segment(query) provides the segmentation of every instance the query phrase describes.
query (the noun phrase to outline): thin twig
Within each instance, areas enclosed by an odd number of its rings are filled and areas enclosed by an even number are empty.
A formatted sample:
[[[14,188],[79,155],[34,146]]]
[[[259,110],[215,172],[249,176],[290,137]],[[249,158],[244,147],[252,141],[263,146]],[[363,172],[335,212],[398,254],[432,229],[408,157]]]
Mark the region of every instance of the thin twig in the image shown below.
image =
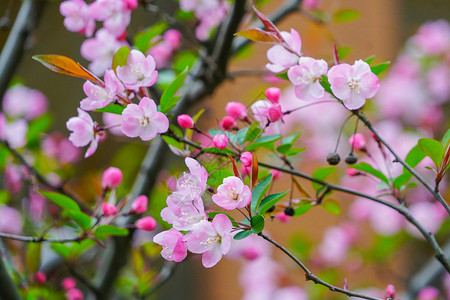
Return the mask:
[[[60,243],[79,242],[87,237],[83,235],[70,238],[47,238],[43,237],[27,236],[18,235],[0,232],[0,238],[4,238],[9,239],[25,242],[29,242],[40,243],[47,242],[51,243],[55,242]]]

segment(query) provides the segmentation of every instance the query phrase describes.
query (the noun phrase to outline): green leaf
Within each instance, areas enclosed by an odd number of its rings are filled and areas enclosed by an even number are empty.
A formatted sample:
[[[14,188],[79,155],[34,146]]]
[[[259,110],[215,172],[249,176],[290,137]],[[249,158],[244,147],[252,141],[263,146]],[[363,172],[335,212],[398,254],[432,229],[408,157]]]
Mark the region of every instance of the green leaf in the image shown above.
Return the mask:
[[[444,148],[445,149],[449,148],[450,138],[450,129],[448,129],[444,136],[442,140],[442,144]]]
[[[29,243],[27,244],[26,263],[27,267],[30,273],[33,274],[38,271],[38,269],[40,264],[41,250],[42,243]]]
[[[244,128],[239,130],[236,134],[237,142],[241,145],[243,145],[245,141],[245,138],[248,132],[249,128],[250,127],[246,127]]]
[[[337,167],[333,166],[334,167],[327,167],[319,168],[314,171],[312,175],[312,177],[322,181],[326,179],[333,171],[335,171]],[[318,190],[322,187],[322,185],[314,182],[312,184],[314,189],[317,191]]]
[[[341,59],[339,60],[344,60],[351,52],[352,51],[352,47],[348,47],[342,46],[337,48],[338,56]]]
[[[387,177],[380,171],[374,168],[369,164],[368,163],[362,162],[362,163],[354,165],[351,166],[351,168],[362,171],[366,173],[370,174],[376,177],[386,183],[389,184],[389,181]]]
[[[419,164],[424,158],[425,156],[419,148],[419,146],[417,145],[411,149],[408,153],[405,159],[405,162],[413,168]],[[407,171],[406,167],[405,169],[404,167],[404,171]]]
[[[234,154],[231,150],[227,148],[223,149],[219,149],[215,147],[209,147],[211,148],[207,148],[203,149],[203,152],[207,153],[220,154],[229,154],[233,155]]]
[[[39,193],[59,206],[66,210],[81,211],[81,210],[77,203],[73,200],[67,196],[59,193],[53,192],[44,191],[40,190]]]
[[[324,209],[328,212],[335,215],[339,215],[341,212],[340,204],[336,201],[331,199],[326,199],[321,205],[323,208]]]
[[[272,181],[272,174],[270,174],[262,180],[253,190],[252,193],[251,206],[251,210],[254,214],[255,213],[261,202],[261,201],[269,187]]]
[[[375,59],[375,55],[371,55],[373,56],[370,56],[363,61],[370,65],[373,61]]]
[[[137,33],[134,38],[134,47],[135,47],[140,51],[144,53],[146,53],[150,47],[152,39],[159,35],[162,35],[164,31],[168,28],[168,24],[166,21],[162,21],[152,25],[152,26],[145,30]]]
[[[341,23],[350,22],[356,20],[360,17],[360,12],[357,11],[352,9],[344,9],[337,11],[333,16],[333,21],[337,23]]]
[[[91,224],[91,217],[88,215],[80,211],[70,210],[65,210],[62,214],[63,216],[72,220],[80,226],[83,230],[87,230],[90,228]]]
[[[262,130],[263,129],[259,128],[259,122],[253,122],[248,128],[247,132],[245,136],[245,141],[252,142],[257,138]]]
[[[182,51],[178,53],[175,57],[173,65],[173,67],[177,74],[181,72],[182,72],[187,66],[190,70],[194,64],[197,60],[198,56],[194,51],[187,50],[189,51]]]
[[[331,86],[329,82],[327,77],[324,75],[321,76],[322,80],[319,82],[321,85],[325,90],[327,92],[333,95],[333,93],[331,89]]]
[[[61,256],[67,259],[68,258],[70,257],[71,252],[70,248],[66,245],[61,243],[51,243],[51,248],[57,253]]]
[[[306,147],[301,147],[303,148],[299,148],[291,149],[284,154],[287,156],[291,156],[302,152],[306,150]]]
[[[297,133],[290,135],[283,139],[281,143],[282,145],[291,144],[292,144],[301,136],[302,132],[300,131],[297,132]]]
[[[45,132],[50,126],[53,120],[50,114],[44,114],[44,115],[39,117],[39,118],[32,120],[29,124],[27,134],[26,133],[28,143],[27,146],[29,147],[33,145],[33,144],[37,144],[40,138],[41,133]]]
[[[289,151],[292,146],[292,144],[283,144],[279,146],[278,146],[276,150],[278,150],[276,151],[282,154],[286,154]]]
[[[401,189],[401,187],[407,183],[412,176],[412,174],[407,171],[406,172],[400,175],[393,180],[393,186],[397,189]]]
[[[304,214],[310,210],[313,206],[312,204],[306,203],[308,204],[304,204],[296,208],[295,208],[294,212],[294,216],[298,216]]]
[[[128,229],[124,228],[117,227],[112,225],[102,225],[98,227],[97,227],[94,233],[95,238],[104,239],[108,236],[127,236],[128,234]]]
[[[95,109],[96,112],[111,113],[121,115],[125,107],[124,107],[120,105],[114,104],[110,104],[105,107],[99,109]]]
[[[283,73],[274,74],[275,76],[276,77],[284,80],[289,81],[289,76],[288,78],[287,72],[281,72]]]
[[[180,73],[175,79],[167,88],[163,93],[161,97],[161,103],[160,101],[161,111],[162,113],[166,113],[176,106],[176,104],[179,98],[175,96],[176,93],[180,88],[183,84],[186,77],[188,73],[188,67],[186,67],[183,72]]]
[[[179,142],[173,138],[168,136],[163,135],[162,137],[163,139],[167,144],[172,146],[178,149],[183,150],[184,150],[184,144],[181,142]]]
[[[263,199],[262,200],[259,206],[259,213],[262,214],[266,213],[267,211],[268,210],[285,196],[289,191],[285,191],[285,192],[273,194],[269,195]]]
[[[127,59],[129,52],[130,54],[130,50],[127,46],[123,46],[117,51],[113,57],[112,66],[113,69],[116,73],[116,68],[119,66],[123,66],[127,65]]]
[[[264,217],[261,215],[256,215],[251,218],[251,222],[250,223],[252,227],[251,231],[256,234],[261,233],[264,228],[265,223],[264,221]]]
[[[435,140],[428,138],[421,138],[423,139],[419,139],[418,144],[419,150],[425,155],[431,158],[437,169],[440,166],[443,158],[444,151],[443,147],[441,143]]]
[[[279,134],[274,134],[276,135],[272,135],[264,136],[259,138],[252,144],[247,147],[247,151],[251,151],[257,148],[262,147],[266,147],[273,148],[273,143],[278,140],[283,136]]]
[[[243,230],[245,231],[241,231],[234,235],[233,238],[236,240],[240,240],[245,238],[251,235],[252,233],[252,231],[250,230]]]
[[[371,71],[376,75],[380,74],[382,72],[386,69],[388,68],[391,63],[392,62],[386,62],[382,63],[376,66],[371,67]]]

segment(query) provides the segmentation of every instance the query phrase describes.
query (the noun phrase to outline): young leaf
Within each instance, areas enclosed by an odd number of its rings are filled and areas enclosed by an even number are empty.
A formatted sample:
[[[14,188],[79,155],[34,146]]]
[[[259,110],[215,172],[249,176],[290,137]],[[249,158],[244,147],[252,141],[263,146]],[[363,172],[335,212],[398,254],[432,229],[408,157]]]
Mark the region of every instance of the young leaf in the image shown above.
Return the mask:
[[[298,216],[304,214],[310,210],[313,206],[312,204],[306,203],[308,204],[304,204],[296,208],[295,208],[294,212],[294,216]]]
[[[247,132],[245,136],[245,141],[252,142],[256,139],[262,130],[263,129],[258,128],[259,124],[258,122],[253,122],[248,128]]]
[[[292,179],[294,183],[297,188],[297,189],[303,197],[310,198],[311,198],[310,194],[306,191],[297,179],[293,178]]]
[[[330,199],[328,199],[324,201],[321,206],[328,212],[335,215],[339,215],[341,213],[341,209],[339,204],[337,201]]]
[[[262,200],[260,205],[259,206],[259,213],[262,214],[266,213],[267,211],[268,210],[285,196],[289,191],[285,191],[285,192],[273,194],[269,195]]]
[[[232,157],[229,153],[228,156],[232,163],[234,175],[239,178],[241,178],[240,174],[236,165],[236,163],[233,157]]]
[[[139,50],[145,54],[151,45],[151,40],[157,36],[162,35],[165,30],[166,30],[168,26],[168,22],[164,21],[162,21],[152,25],[152,26],[147,29],[137,33],[134,38],[134,46]]]
[[[437,169],[440,166],[443,158],[444,151],[443,147],[441,143],[435,140],[428,138],[423,138],[418,140],[418,147],[421,152],[425,155],[431,158]]]
[[[273,43],[278,43],[282,41],[277,37],[277,35],[271,32],[267,32],[258,28],[252,28],[254,29],[249,29],[245,30],[235,33],[235,35],[243,37],[250,40],[258,42]]]
[[[59,193],[53,192],[44,191],[40,190],[39,193],[59,206],[66,210],[81,211],[81,210],[77,203],[73,200],[67,196]]]
[[[252,144],[247,147],[247,151],[251,151],[257,148],[262,147],[268,147],[272,148],[275,141],[279,140],[282,136],[283,135],[277,134],[273,135],[264,136],[259,138]]]
[[[186,77],[188,73],[188,67],[186,67],[183,72],[180,73],[175,79],[167,88],[163,93],[161,97],[161,103],[160,101],[161,111],[162,113],[166,113],[176,106],[177,100],[178,102],[179,97],[176,97],[175,94],[183,84]]]
[[[382,63],[376,66],[371,67],[371,71],[376,75],[380,74],[382,72],[387,68],[388,68],[391,63],[392,62],[386,62]]]
[[[267,31],[268,31],[275,34],[277,38],[281,41],[284,41],[278,28],[273,24],[271,20],[268,19],[265,15],[260,12],[253,6],[253,10],[254,10],[257,16],[261,21],[264,25]]]
[[[117,227],[112,225],[101,225],[95,230],[94,235],[96,238],[103,239],[107,237],[105,236],[124,236],[128,235],[128,229],[124,228]]]
[[[70,58],[60,55],[36,55],[31,57],[42,64],[49,69],[55,72],[71,76],[85,79],[90,81],[96,84],[103,86],[103,83],[96,76],[76,62]]]
[[[99,109],[95,109],[96,113],[97,112],[111,113],[121,115],[124,109],[125,109],[123,106],[115,104],[110,104],[105,107]]]
[[[449,147],[450,139],[450,129],[448,129],[445,134],[442,140],[442,144],[445,150],[446,149]]]
[[[264,221],[264,217],[261,215],[256,215],[251,218],[251,222],[250,223],[252,227],[251,231],[256,234],[260,233],[264,228],[265,223]]]
[[[291,144],[292,144],[301,136],[302,132],[298,131],[297,133],[290,135],[283,139],[281,143],[282,145]]]
[[[38,271],[39,265],[40,265],[41,249],[42,243],[29,243],[27,244],[26,263],[29,273],[33,274]]]
[[[270,185],[272,181],[272,174],[270,174],[262,180],[253,190],[252,192],[251,207],[251,211],[255,213],[261,202],[261,201]]]
[[[63,216],[72,220],[80,226],[83,230],[87,230],[90,228],[91,224],[91,217],[88,215],[80,211],[70,210],[65,210],[62,214]]]
[[[409,165],[414,168],[416,166],[423,160],[425,156],[419,148],[419,146],[417,145],[411,149],[408,153],[405,159],[405,162]],[[406,168],[404,168],[404,172],[408,172]]]
[[[351,22],[352,21],[356,20],[360,17],[360,13],[358,11],[350,9],[344,9],[336,12],[333,16],[333,21],[337,23]]]
[[[289,81],[289,76],[288,78],[287,72],[281,72],[283,73],[274,74],[274,76],[283,80]]]
[[[112,69],[116,72],[116,68],[119,66],[123,66],[127,65],[127,58],[130,52],[130,50],[127,46],[123,46],[117,51],[113,57],[112,65]]]
[[[356,165],[352,165],[352,167],[351,168],[362,171],[366,173],[370,174],[378,178],[384,182],[388,184],[389,184],[389,180],[388,179],[383,173],[378,170],[374,168],[369,164],[364,162],[361,163]]]
[[[258,177],[259,171],[258,160],[257,156],[255,152],[253,152],[252,155],[252,168],[251,177],[252,187],[255,187]]]
[[[65,244],[59,243],[51,243],[51,247],[53,251],[54,251],[64,258],[69,258],[71,254],[71,249],[67,246]]]
[[[314,171],[312,175],[312,177],[320,180],[325,180],[335,169],[336,171],[336,167],[322,167],[324,168],[319,168]],[[322,185],[314,182],[312,184],[314,189],[317,191],[321,188]]]
[[[241,231],[234,235],[233,238],[236,240],[240,240],[245,238],[251,235],[252,233],[252,231],[250,230],[244,230],[242,231]]]
[[[232,155],[234,154],[233,151],[227,148],[223,149],[219,149],[215,147],[211,147],[207,148],[204,148],[202,151],[206,153],[221,154]]]

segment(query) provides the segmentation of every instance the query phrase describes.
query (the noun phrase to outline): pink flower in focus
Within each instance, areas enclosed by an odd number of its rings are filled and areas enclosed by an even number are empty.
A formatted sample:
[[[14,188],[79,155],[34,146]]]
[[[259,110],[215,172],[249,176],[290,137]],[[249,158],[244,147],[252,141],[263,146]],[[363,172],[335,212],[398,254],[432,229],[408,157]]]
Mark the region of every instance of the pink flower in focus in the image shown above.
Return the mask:
[[[116,70],[118,78],[122,81],[127,88],[132,90],[137,89],[141,87],[147,87],[151,86],[157,81],[158,73],[155,69],[156,65],[155,61],[151,55],[146,56],[141,52],[137,50],[131,50],[127,58],[127,65],[123,66],[119,66]]]
[[[226,113],[231,117],[237,120],[242,120],[246,118],[248,113],[247,109],[244,104],[243,104],[239,102],[228,102],[225,108]]]
[[[95,128],[97,125],[92,119],[90,115],[83,110],[78,107],[78,117],[72,117],[67,121],[66,126],[72,132],[69,137],[69,140],[77,147],[83,147],[89,144],[90,145],[86,152],[85,157],[86,158],[92,155],[96,151],[100,137]]]
[[[112,204],[105,202],[102,205],[102,209],[103,215],[108,216],[112,216],[117,214],[117,208]]]
[[[428,286],[421,289],[417,296],[417,300],[435,300],[439,299],[439,290],[436,288],[432,286]]]
[[[282,30],[281,35],[287,44],[295,53],[290,52],[284,47],[280,45],[276,45],[270,48],[267,53],[267,57],[270,63],[266,64],[266,68],[272,72],[277,73],[281,72],[290,67],[296,65],[299,60],[301,53],[301,45],[302,45],[300,36],[296,30],[291,29],[291,33]]]
[[[218,134],[213,137],[213,143],[214,147],[215,147],[222,150],[226,148],[228,143],[228,139],[226,135],[224,134]]]
[[[134,201],[131,206],[131,211],[138,214],[141,214],[146,212],[148,208],[148,197],[145,195],[139,195]]]
[[[122,132],[129,137],[140,137],[144,142],[152,139],[159,133],[163,133],[167,131],[169,126],[169,122],[166,116],[162,113],[157,111],[156,103],[151,99],[147,97],[143,97],[138,105],[136,104],[129,104],[122,113],[123,120],[122,123]]]
[[[211,223],[205,220],[201,221],[193,226],[192,231],[185,237],[189,251],[195,253],[202,254],[202,263],[204,267],[209,268],[213,266],[219,262],[223,255],[227,254],[230,249],[231,243],[231,233],[232,226],[231,222],[225,214],[217,214]]]
[[[151,216],[146,216],[136,221],[135,224],[136,228],[147,231],[152,231],[157,227],[157,223],[154,218],[150,217]]]
[[[244,185],[244,184],[240,178],[233,176],[231,176],[223,179],[223,184],[218,187],[217,194],[212,195],[212,200],[219,206],[225,209],[230,210],[237,208],[242,208],[246,206],[250,203],[251,199],[251,192],[248,186]]]
[[[69,289],[65,294],[67,300],[82,300],[84,298],[83,294],[80,289],[75,288],[71,288],[73,289]]]
[[[203,220],[207,220],[207,217],[204,210],[204,206],[201,198],[197,198],[194,202],[189,205],[182,206],[178,206],[168,199],[166,202],[168,207],[162,209],[161,214],[162,219],[168,223],[173,225],[173,227],[179,230],[183,231],[187,231],[191,230],[194,225]]]
[[[3,110],[5,114],[9,116],[14,118],[23,117],[28,120],[30,120],[40,116],[45,113],[48,107],[47,99],[44,94],[37,90],[28,88],[24,86],[20,85],[15,85],[7,90],[4,96],[2,103]]]
[[[87,97],[81,101],[80,106],[82,109],[88,111],[97,109],[102,108],[113,102],[116,95],[121,92],[125,91],[125,88],[116,76],[113,70],[107,70],[105,74],[105,87],[98,86],[89,81],[86,81],[83,86],[83,89]]]
[[[252,153],[247,151],[241,154],[240,159],[242,163],[245,167],[250,167],[252,165],[253,155]]]
[[[82,0],[69,0],[61,3],[60,6],[60,13],[65,17],[64,21],[64,25],[69,31],[74,32],[78,32],[84,34],[88,37],[92,36],[95,29],[95,20],[90,17],[89,6]]]
[[[322,98],[324,96],[325,92],[324,88],[320,85],[321,76],[326,74],[328,70],[328,64],[322,59],[318,60],[308,57],[301,57],[298,64],[294,66],[289,69],[288,74],[289,79],[295,86],[295,93],[297,97],[302,100],[313,100]]]
[[[169,229],[171,230],[164,231],[159,233],[153,238],[153,242],[162,246],[163,248],[161,254],[166,260],[171,261],[180,262],[186,258],[187,254],[187,248],[186,244],[184,240],[184,235],[174,228]]]
[[[361,60],[356,60],[354,65],[342,64],[336,65],[331,68],[328,73],[328,78],[331,85],[331,89],[336,97],[342,101],[347,109],[354,110],[361,108],[365,104],[366,99],[374,97],[380,86],[378,78],[371,70],[369,65],[365,62]]]
[[[187,129],[193,128],[194,127],[194,123],[193,118],[186,114],[182,114],[177,117],[177,120],[180,126],[181,127]]]
[[[349,143],[353,150],[354,149],[364,151],[365,151],[366,147],[366,142],[365,138],[362,134],[358,133],[356,133],[349,138]]]
[[[110,167],[104,171],[102,178],[102,188],[105,189],[113,189],[117,187],[122,181],[123,176],[121,170],[115,167]]]
[[[265,93],[266,97],[270,102],[274,103],[278,103],[279,99],[281,95],[281,91],[279,88],[275,87],[270,87],[266,89]]]
[[[73,278],[69,277],[67,277],[61,281],[61,287],[62,285],[63,289],[68,290],[72,289],[76,287],[76,282]]]

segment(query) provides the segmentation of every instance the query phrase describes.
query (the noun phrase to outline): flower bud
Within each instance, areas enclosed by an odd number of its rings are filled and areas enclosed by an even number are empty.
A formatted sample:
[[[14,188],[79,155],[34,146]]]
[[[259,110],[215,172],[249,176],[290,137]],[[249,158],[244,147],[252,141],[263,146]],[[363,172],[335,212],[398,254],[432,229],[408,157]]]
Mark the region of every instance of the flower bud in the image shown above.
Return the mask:
[[[145,195],[139,195],[134,201],[131,206],[131,211],[139,214],[144,213],[147,211],[148,207],[148,197]]]
[[[271,175],[272,173],[273,179],[278,179],[281,175],[281,171],[275,169],[271,169],[269,172]]]
[[[271,122],[275,122],[283,118],[283,113],[281,110],[281,106],[278,104],[272,104],[270,108],[268,110],[268,118]]]
[[[274,103],[278,103],[281,94],[281,90],[279,88],[275,87],[269,87],[265,92],[266,97],[270,102]]]
[[[358,155],[355,153],[352,152],[350,153],[346,156],[345,161],[348,164],[354,164],[356,163],[358,159]]]
[[[435,287],[429,286],[423,287],[420,291],[417,296],[417,300],[435,300],[440,299],[439,296],[439,292]]]
[[[347,175],[352,176],[357,176],[362,174],[361,172],[353,168],[348,168],[346,171]]]
[[[366,141],[363,135],[359,133],[356,133],[349,138],[349,143],[352,148],[358,150],[365,151],[366,149]]]
[[[331,165],[337,165],[340,161],[340,157],[338,153],[334,152],[330,153],[329,153],[327,157],[327,162]]]
[[[153,231],[157,226],[157,222],[152,217],[148,216],[146,217],[144,217],[138,220],[137,220],[135,224],[136,228],[147,231]]]
[[[214,147],[215,147],[222,150],[226,148],[228,143],[228,139],[226,135],[222,134],[218,134],[213,137],[213,143]]]
[[[228,102],[225,108],[225,110],[227,114],[235,119],[240,120],[245,119],[247,116],[247,109],[244,104],[243,104],[239,102]]]
[[[180,126],[181,127],[185,129],[189,129],[194,127],[194,122],[192,118],[188,115],[186,114],[182,114],[177,117],[177,120]]]
[[[102,206],[102,210],[104,215],[106,216],[110,216],[118,214],[117,213],[117,208],[113,205],[109,203],[105,202],[104,202]]]
[[[222,118],[221,122],[221,126],[223,130],[230,130],[236,127],[236,123],[234,119],[230,116],[226,116]]]
[[[250,167],[252,165],[253,155],[251,152],[244,152],[240,157],[240,159],[242,163],[245,167]]]
[[[176,49],[180,47],[181,35],[181,34],[178,30],[174,29],[169,29],[171,30],[167,30],[164,34],[164,39],[171,45],[172,49]]]
[[[135,10],[137,8],[138,4],[138,0],[124,0],[124,4],[126,8],[126,9],[131,10]]]
[[[280,222],[285,223],[289,222],[291,218],[291,217],[287,215],[283,212],[276,214],[276,216],[275,216]]]
[[[386,288],[385,295],[386,293],[386,299],[390,299],[393,300],[395,296],[395,287],[391,284],[389,284]]]
[[[121,170],[115,167],[111,167],[104,171],[102,179],[102,187],[105,189],[112,189],[117,187],[121,183],[123,176]]]
[[[71,288],[73,289],[68,290],[65,295],[67,299],[68,300],[82,300],[84,298],[83,294],[80,289],[75,288]]]
[[[76,287],[76,282],[73,278],[69,277],[63,279],[61,283],[63,289],[68,290],[72,289]]]
[[[35,279],[38,284],[44,284],[47,279],[46,274],[42,272],[39,271],[35,273]]]

